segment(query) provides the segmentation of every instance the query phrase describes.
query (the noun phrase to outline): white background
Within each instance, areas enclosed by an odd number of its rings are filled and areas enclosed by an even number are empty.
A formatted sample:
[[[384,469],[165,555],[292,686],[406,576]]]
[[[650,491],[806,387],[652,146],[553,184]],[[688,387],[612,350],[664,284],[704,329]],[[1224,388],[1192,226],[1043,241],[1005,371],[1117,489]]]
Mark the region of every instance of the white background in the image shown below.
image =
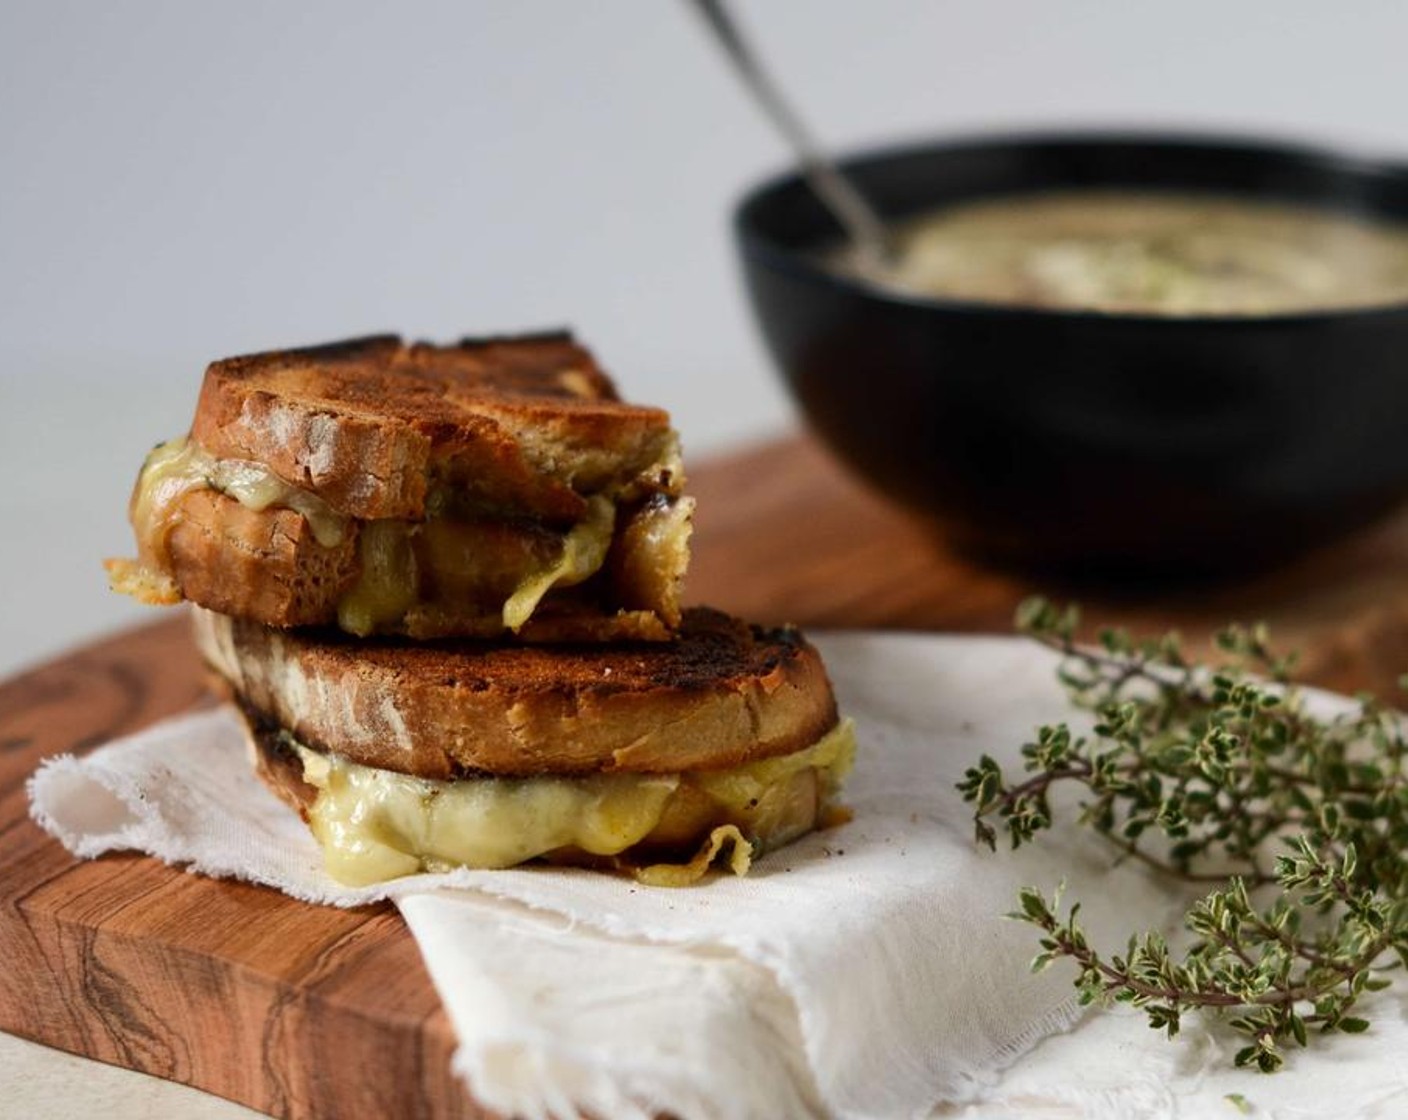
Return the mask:
[[[746,183],[779,166],[783,156],[681,4],[672,0],[510,0],[427,3],[0,0],[0,674],[117,624],[151,615],[106,591],[98,559],[131,548],[122,507],[145,448],[186,428],[202,365],[213,357],[385,329],[438,338],[570,322],[591,342],[631,396],[672,407],[694,456],[780,429],[790,421],[740,300],[727,232],[728,205]],[[1408,5],[1388,0],[836,0],[743,0],[738,6],[786,85],[827,142],[837,147],[955,130],[1074,122],[1209,125],[1323,139],[1372,151],[1408,153]],[[0,1038],[0,1095],[34,1118],[70,1116],[77,1100],[99,1100],[110,1117],[162,1116],[193,1107],[173,1087],[77,1063]],[[202,1116],[236,1112],[212,1098]]]
[[[726,225],[729,205],[746,183],[780,166],[784,157],[681,2],[666,0],[511,0],[422,3],[0,1],[0,674],[117,623],[151,615],[107,592],[98,559],[131,549],[122,506],[145,448],[185,429],[204,362],[233,353],[387,329],[436,338],[571,322],[633,397],[672,407],[693,456],[780,429],[790,418],[741,302]],[[739,12],[822,137],[835,147],[996,125],[1135,122],[1256,128],[1388,151],[1408,151],[1408,4],[1311,0],[1023,0],[743,0]]]

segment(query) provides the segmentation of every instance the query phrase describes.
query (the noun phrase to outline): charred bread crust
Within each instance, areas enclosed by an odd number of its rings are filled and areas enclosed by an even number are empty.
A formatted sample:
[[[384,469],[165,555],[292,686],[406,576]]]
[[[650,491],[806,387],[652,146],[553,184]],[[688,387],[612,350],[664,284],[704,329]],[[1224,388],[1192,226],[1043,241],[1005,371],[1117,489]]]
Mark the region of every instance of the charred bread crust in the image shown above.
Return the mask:
[[[260,462],[287,483],[313,493],[348,517],[423,519],[431,486],[438,482],[467,487],[486,508],[512,509],[568,524],[581,517],[586,495],[645,475],[670,458],[675,439],[664,410],[625,404],[591,354],[565,333],[466,341],[455,345],[407,344],[390,335],[219,360],[207,368],[190,435],[215,457]],[[667,479],[658,485],[676,494],[683,479]]]
[[[309,812],[318,794],[318,789],[304,780],[302,763],[281,730],[269,724],[255,713],[237,705],[242,715],[254,770],[276,796],[300,815],[306,823],[309,819]]]
[[[204,657],[248,710],[270,725],[285,728],[310,748],[333,752],[365,765],[440,780],[477,773],[510,776],[721,769],[805,749],[837,725],[836,703],[819,654],[794,628],[759,630],[719,612],[698,608],[687,611],[675,642],[603,646],[499,646],[469,642],[415,644],[283,632],[204,611],[195,611],[196,640]]]

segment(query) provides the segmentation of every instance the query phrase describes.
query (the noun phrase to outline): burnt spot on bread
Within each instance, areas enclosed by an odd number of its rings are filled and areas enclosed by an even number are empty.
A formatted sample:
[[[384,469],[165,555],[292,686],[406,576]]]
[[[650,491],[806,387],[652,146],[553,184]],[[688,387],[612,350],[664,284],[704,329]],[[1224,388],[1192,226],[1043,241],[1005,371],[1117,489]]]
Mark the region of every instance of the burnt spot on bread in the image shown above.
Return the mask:
[[[309,808],[317,798],[318,790],[303,778],[303,765],[294,748],[292,737],[278,723],[237,696],[235,703],[242,717],[253,752],[255,772],[275,794],[307,821]]]
[[[506,344],[551,343],[577,345],[575,337],[571,329],[564,326],[509,334],[474,336],[464,336],[455,344],[459,349],[472,350]]]

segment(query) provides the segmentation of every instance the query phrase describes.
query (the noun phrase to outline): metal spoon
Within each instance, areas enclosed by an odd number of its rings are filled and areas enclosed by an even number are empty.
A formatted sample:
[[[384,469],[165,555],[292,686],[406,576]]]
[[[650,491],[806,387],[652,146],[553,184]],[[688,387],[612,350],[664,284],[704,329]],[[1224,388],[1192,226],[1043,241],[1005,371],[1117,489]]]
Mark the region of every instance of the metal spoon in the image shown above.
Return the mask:
[[[793,150],[803,175],[815,194],[837,220],[853,244],[858,262],[882,271],[893,263],[894,249],[883,219],[822,150],[761,63],[726,9],[724,0],[692,0],[693,6],[698,10],[764,114],[769,118]]]

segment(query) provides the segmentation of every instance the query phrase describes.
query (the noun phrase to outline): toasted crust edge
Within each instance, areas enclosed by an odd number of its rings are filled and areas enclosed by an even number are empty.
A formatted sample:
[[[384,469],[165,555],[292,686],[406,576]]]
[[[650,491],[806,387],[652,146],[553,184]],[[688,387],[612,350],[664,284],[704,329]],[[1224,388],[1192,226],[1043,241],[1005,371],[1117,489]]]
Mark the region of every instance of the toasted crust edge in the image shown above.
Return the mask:
[[[361,655],[366,643],[325,643],[200,610],[193,614],[197,645],[211,668],[223,678],[248,712],[266,724],[285,728],[310,747],[337,753],[364,765],[441,780],[477,773],[504,776],[614,772],[670,773],[733,767],[757,759],[792,753],[813,744],[838,723],[835,699],[820,655],[794,631],[757,631],[717,613],[696,609],[687,612],[680,636],[674,643],[632,646],[630,655],[646,667],[636,682],[583,683],[581,669],[600,660],[591,647],[537,647],[529,656],[536,672],[511,674],[501,668],[503,651],[469,642],[396,652],[378,659]],[[702,630],[719,639],[720,626],[735,626],[746,671],[715,672],[688,659],[699,656]]]

